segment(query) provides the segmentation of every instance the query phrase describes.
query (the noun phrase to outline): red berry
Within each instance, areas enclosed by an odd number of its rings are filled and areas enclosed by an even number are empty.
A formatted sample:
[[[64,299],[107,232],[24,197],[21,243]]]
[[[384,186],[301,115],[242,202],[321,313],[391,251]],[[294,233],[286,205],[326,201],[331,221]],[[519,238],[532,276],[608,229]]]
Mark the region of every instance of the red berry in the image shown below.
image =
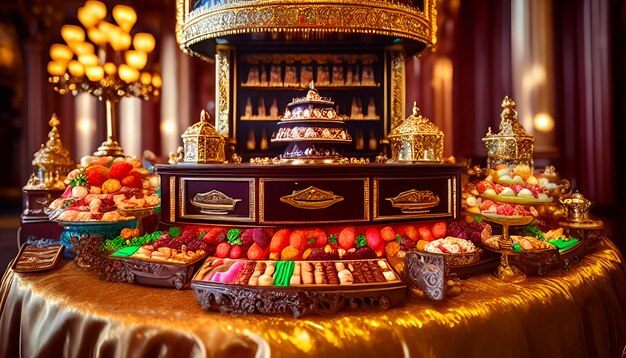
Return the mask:
[[[229,254],[231,249],[231,245],[227,243],[221,243],[217,246],[215,256],[222,258],[224,258],[229,257]]]
[[[421,239],[429,242],[434,240],[435,239],[431,231],[428,227],[424,226],[418,229],[419,234]]]
[[[394,230],[389,226],[385,227],[380,230],[380,233],[383,239],[388,242],[391,241],[395,240],[396,236],[396,234]]]
[[[447,231],[447,226],[446,222],[441,221],[434,224],[431,231],[434,238],[437,239],[446,237]]]
[[[248,259],[253,260],[257,260],[264,259],[265,257],[265,250],[262,249],[258,244],[254,243],[255,244],[252,244],[248,250],[247,255]]]
[[[118,180],[122,180],[125,177],[131,172],[133,168],[132,164],[129,163],[124,161],[120,161],[118,162],[113,164],[109,170],[109,173],[110,177]]]
[[[338,243],[341,248],[345,250],[349,250],[351,248],[355,247],[356,241],[356,231],[355,227],[351,226],[344,228],[340,233],[338,237]]]
[[[229,257],[233,259],[237,259],[241,257],[242,251],[242,249],[240,245],[235,245],[231,248],[230,252]]]
[[[365,234],[366,238],[367,246],[369,246],[372,250],[377,251],[381,250],[383,249],[385,245],[385,241],[383,237],[376,228],[371,228],[367,229]]]

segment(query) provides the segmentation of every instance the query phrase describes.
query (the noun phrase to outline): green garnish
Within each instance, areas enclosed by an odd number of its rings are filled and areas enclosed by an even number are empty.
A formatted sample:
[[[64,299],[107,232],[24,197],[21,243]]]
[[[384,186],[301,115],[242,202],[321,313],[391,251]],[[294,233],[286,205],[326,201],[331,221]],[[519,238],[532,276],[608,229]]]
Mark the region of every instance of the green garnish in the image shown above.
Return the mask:
[[[307,244],[310,245],[314,245],[316,243],[316,239],[314,238],[308,238],[307,240]]]
[[[397,236],[396,234],[395,241],[397,242],[401,242],[403,241],[403,237],[402,236],[398,234]]]
[[[479,216],[477,216],[474,218],[475,222],[478,222],[479,223],[483,221],[483,218]]]
[[[227,239],[229,244],[232,245],[241,245],[242,243],[240,236],[242,230],[238,229],[229,229],[227,233]]]
[[[169,229],[169,233],[172,238],[175,238],[180,235],[181,231],[181,228],[177,227],[172,227]]]
[[[87,184],[87,177],[83,169],[71,182],[69,186],[72,187],[79,186],[83,186]]]
[[[532,223],[527,226],[524,230],[524,235],[529,236],[531,236],[543,241],[546,241],[545,237],[542,231],[537,228],[537,223],[538,222],[534,221]]]
[[[359,234],[356,239],[356,246],[358,247],[362,247],[366,245],[366,239],[365,235],[361,234]]]
[[[155,232],[147,234],[137,238],[133,238],[132,240],[123,239],[119,236],[113,239],[107,240],[104,241],[99,248],[100,251],[105,252],[110,252],[115,251],[121,248],[129,246],[140,246],[146,244],[150,244],[156,241],[164,233],[160,231],[155,231]]]
[[[329,237],[328,242],[331,244],[335,244],[339,243],[337,241],[337,235],[335,234],[331,234]]]

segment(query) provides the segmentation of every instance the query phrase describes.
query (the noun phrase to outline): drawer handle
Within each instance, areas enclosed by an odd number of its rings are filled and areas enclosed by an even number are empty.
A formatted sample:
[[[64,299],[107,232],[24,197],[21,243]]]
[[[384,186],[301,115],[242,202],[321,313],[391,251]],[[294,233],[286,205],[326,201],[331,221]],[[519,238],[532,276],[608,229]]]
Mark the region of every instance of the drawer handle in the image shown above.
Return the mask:
[[[342,196],[335,195],[332,191],[327,191],[311,186],[299,191],[294,191],[293,194],[284,196],[280,198],[280,201],[300,209],[322,209],[327,208],[336,203],[345,200]]]
[[[242,199],[235,199],[228,196],[222,192],[217,190],[212,190],[208,192],[196,194],[191,202],[201,213],[211,215],[225,215],[230,211],[234,210],[236,206]]]
[[[394,208],[399,208],[403,214],[411,214],[428,212],[430,209],[439,205],[440,199],[435,193],[429,190],[424,190],[410,189],[412,190],[405,191],[392,198],[385,198],[389,200]]]

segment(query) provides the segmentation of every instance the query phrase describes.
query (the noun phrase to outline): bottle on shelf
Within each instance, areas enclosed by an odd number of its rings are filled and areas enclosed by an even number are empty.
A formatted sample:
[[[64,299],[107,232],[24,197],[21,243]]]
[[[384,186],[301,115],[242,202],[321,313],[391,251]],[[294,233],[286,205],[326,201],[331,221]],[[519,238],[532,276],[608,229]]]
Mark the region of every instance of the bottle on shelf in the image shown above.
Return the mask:
[[[376,151],[378,148],[378,141],[375,135],[375,133],[373,129],[370,129],[370,136],[368,144],[368,149],[371,151]]]
[[[273,119],[275,119],[279,117],[278,110],[278,105],[277,100],[274,96],[270,109],[270,117]]]
[[[262,131],[260,143],[260,149],[261,151],[265,151],[269,149],[269,147],[266,129],[262,127]]]
[[[258,106],[258,110],[257,115],[261,119],[266,117],[266,109],[263,95],[259,100]]]
[[[249,97],[247,97],[246,103],[244,111],[244,117],[247,118],[251,118],[253,115],[253,111],[251,98]]]
[[[250,128],[247,141],[246,142],[246,149],[250,151],[254,151],[256,148],[256,143],[255,136],[254,132],[252,128]]]

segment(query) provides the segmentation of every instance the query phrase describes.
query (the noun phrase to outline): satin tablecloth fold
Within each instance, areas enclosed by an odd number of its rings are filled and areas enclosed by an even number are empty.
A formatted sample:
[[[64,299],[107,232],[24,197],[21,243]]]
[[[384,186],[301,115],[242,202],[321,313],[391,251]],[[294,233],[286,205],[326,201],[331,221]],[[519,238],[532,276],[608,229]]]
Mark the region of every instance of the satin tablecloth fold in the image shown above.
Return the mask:
[[[545,277],[533,277],[518,285],[505,284],[488,273],[463,281],[464,293],[459,297],[440,303],[412,298],[406,306],[388,311],[364,311],[343,313],[332,317],[316,317],[300,319],[254,315],[238,316],[207,312],[199,308],[192,291],[154,288],[100,281],[95,274],[79,270],[73,262],[64,262],[55,272],[20,274],[9,271],[5,273],[0,290],[0,356],[66,356],[70,357],[147,356],[174,357],[201,356],[221,357],[250,356],[292,357],[301,355],[379,357],[488,357],[495,356],[518,357],[540,356],[559,357],[620,357],[626,344],[626,271],[623,258],[609,241],[603,243],[569,272],[554,272]]]

